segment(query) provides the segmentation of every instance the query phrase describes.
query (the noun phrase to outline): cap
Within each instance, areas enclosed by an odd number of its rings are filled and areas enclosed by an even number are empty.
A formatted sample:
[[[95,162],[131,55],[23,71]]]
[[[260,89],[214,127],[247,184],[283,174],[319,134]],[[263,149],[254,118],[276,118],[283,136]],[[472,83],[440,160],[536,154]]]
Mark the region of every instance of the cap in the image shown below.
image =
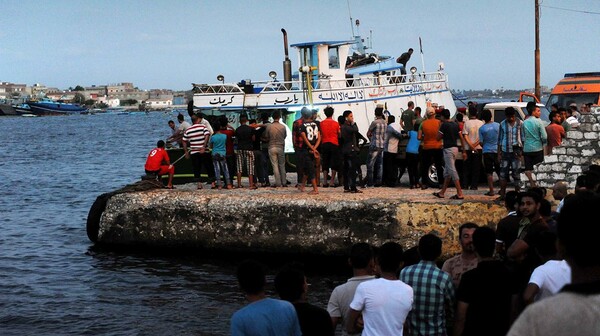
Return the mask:
[[[568,106],[573,107],[577,107],[577,104],[576,103],[572,103]]]
[[[434,115],[435,113],[435,111],[433,107],[428,107],[426,111],[427,115],[427,116]]]

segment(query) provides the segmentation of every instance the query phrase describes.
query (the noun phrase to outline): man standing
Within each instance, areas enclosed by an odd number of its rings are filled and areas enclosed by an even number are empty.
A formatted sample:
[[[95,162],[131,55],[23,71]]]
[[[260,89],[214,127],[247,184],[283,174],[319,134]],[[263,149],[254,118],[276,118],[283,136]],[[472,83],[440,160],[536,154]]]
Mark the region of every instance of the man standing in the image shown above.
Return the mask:
[[[327,106],[324,111],[326,119],[320,122],[320,124],[322,139],[319,150],[321,157],[321,166],[323,174],[323,187],[334,187],[336,175],[340,169],[339,166],[339,143],[340,127],[339,123],[332,118],[334,111],[333,107]],[[330,168],[331,170],[331,175],[329,183],[327,179]]]
[[[360,165],[358,154],[360,150],[358,145],[359,131],[357,126],[354,122],[352,111],[346,110],[343,114],[345,121],[341,129],[341,140],[343,160],[343,174],[344,192],[361,193],[363,191],[358,190],[356,186],[357,169],[359,169]]]
[[[479,260],[477,267],[464,273],[457,293],[457,309],[453,335],[472,336],[481,335],[504,336],[510,326],[511,316],[516,298],[517,289],[511,274],[501,261],[495,260],[493,256],[495,247],[495,234],[493,230],[485,225],[476,229],[473,235],[473,244]]]
[[[558,146],[562,145],[562,139],[566,138],[566,133],[564,129],[561,124],[561,115],[557,112],[551,112],[549,116],[551,123],[546,127],[547,139],[546,155],[552,154],[552,148]]]
[[[497,151],[498,151],[498,144],[499,124],[492,120],[492,116],[490,110],[484,110],[482,113],[482,118],[485,123],[479,130],[479,137],[482,147],[484,167],[486,174],[489,191],[484,195],[491,196],[495,196],[493,176],[494,172],[498,175],[499,169],[499,163]]]
[[[418,131],[418,139],[421,140],[422,147],[421,154],[421,189],[428,189],[427,182],[429,180],[428,175],[428,171],[431,164],[434,163],[438,176],[438,180],[441,180],[443,168],[443,154],[442,149],[443,143],[441,139],[438,139],[439,129],[440,131],[441,121],[435,117],[435,110],[432,106],[426,108],[427,119],[423,121]]]
[[[447,109],[443,109],[441,114],[443,123],[440,127],[437,138],[439,140],[443,140],[444,177],[444,181],[441,190],[438,192],[434,192],[433,195],[439,198],[444,198],[444,195],[451,181],[453,181],[458,194],[451,197],[451,199],[464,199],[458,173],[455,164],[459,151],[457,141],[460,137],[460,132],[458,124],[450,120],[450,111]]]
[[[463,145],[463,149],[466,153],[466,159],[463,166],[463,184],[465,188],[469,188],[471,190],[477,190],[479,182],[480,172],[482,161],[482,148],[479,142],[479,130],[484,123],[477,118],[477,111],[475,107],[469,107],[468,112],[468,119],[464,124],[462,132],[464,141]]]
[[[378,255],[378,261],[381,272],[380,278],[364,282],[358,285],[353,299],[350,305],[350,315],[345,328],[350,333],[361,331],[356,322],[362,312],[364,322],[363,336],[389,335],[402,335],[404,324],[408,314],[412,308],[414,296],[412,288],[398,279],[398,275],[402,262],[402,247],[396,242],[387,242],[380,247]]]
[[[523,123],[522,128],[522,132],[524,139],[523,153],[525,166],[525,174],[528,179],[530,187],[537,187],[537,184],[533,176],[533,169],[535,165],[544,161],[544,147],[547,142],[547,134],[544,125],[540,119],[541,113],[540,109],[535,102],[529,102],[527,105],[527,109],[529,116]]]
[[[150,151],[147,158],[145,165],[145,170],[146,174],[156,174],[160,180],[162,175],[168,174],[169,177],[167,187],[169,190],[174,188],[172,184],[174,173],[174,167],[170,164],[170,160],[168,154],[165,149],[165,143],[162,139],[157,142],[157,147]]]
[[[265,292],[266,278],[263,265],[253,260],[246,260],[240,264],[237,270],[237,278],[241,289],[244,293],[249,304],[234,313],[231,319],[231,336],[266,335],[270,336],[287,335],[299,336],[302,335],[296,311],[293,305],[289,302],[275,299],[267,297]]]
[[[207,149],[210,138],[210,133],[206,127],[200,123],[200,120],[197,115],[192,115],[193,125],[186,129],[183,138],[183,145],[186,159],[192,159],[192,164],[194,173],[194,177],[198,180],[198,189],[202,189],[203,185],[200,179],[202,167],[204,166],[210,181],[214,185],[214,168],[211,162],[206,160],[204,154],[208,152]],[[189,143],[190,150],[188,153],[188,141]]]
[[[254,130],[251,126],[247,125],[248,119],[247,115],[243,114],[240,117],[240,125],[235,131],[235,136],[237,140],[237,148],[235,151],[237,162],[237,188],[242,188],[241,180],[244,167],[245,166],[248,174],[249,182],[249,189],[257,189],[254,182],[254,168],[255,168],[253,144],[255,137]]]
[[[268,124],[263,134],[262,141],[264,142],[268,142],[268,153],[273,170],[275,179],[274,184],[275,187],[286,187],[287,185],[285,163],[285,152],[284,152],[286,133],[286,127],[280,121],[281,113],[278,109],[273,114],[273,123]]]
[[[362,282],[374,279],[374,259],[372,246],[367,243],[356,243],[351,247],[349,260],[348,260],[353,270],[353,276],[345,283],[334,288],[327,305],[327,309],[330,315],[334,330],[339,323],[343,327],[342,335],[348,335],[344,327],[349,317],[350,310],[349,306],[354,296],[357,286]]]
[[[414,102],[409,100],[408,105],[408,109],[403,111],[401,115],[401,119],[400,122],[403,130],[408,132],[409,131],[414,130],[414,126],[417,118],[416,114],[414,110]]]
[[[472,236],[474,232],[479,226],[476,223],[468,222],[461,225],[459,229],[459,242],[461,246],[461,253],[445,261],[442,267],[442,270],[450,275],[456,288],[459,286],[462,275],[466,272],[476,267],[478,262],[472,242]]]
[[[313,119],[314,113],[308,109],[302,109],[303,122],[300,128],[300,135],[304,143],[300,150],[303,152],[302,155],[303,160],[299,163],[303,168],[304,173],[303,178],[298,187],[301,192],[304,192],[306,182],[310,179],[313,189],[309,194],[318,194],[318,189],[316,175],[314,175],[319,173],[315,171],[315,161],[319,159],[320,155],[317,149],[321,141],[321,136],[319,126]]]
[[[416,265],[409,266],[403,269],[400,274],[400,280],[412,287],[414,294],[414,302],[413,309],[408,316],[409,326],[410,324],[408,335],[445,335],[447,331],[446,326],[447,317],[453,317],[455,289],[450,276],[437,267],[435,261],[441,254],[442,242],[440,238],[432,234],[426,234],[420,238],[418,245],[418,250],[422,260]]]
[[[395,117],[391,114],[388,118],[388,123],[385,136],[383,159],[383,173],[384,171],[382,182],[388,187],[395,187],[398,179],[398,148],[399,142],[402,137],[399,124],[395,122]]]
[[[404,75],[406,75],[407,74],[406,69],[407,62],[408,62],[413,52],[413,48],[409,48],[407,52],[401,54],[401,56],[396,59],[396,62],[402,64],[402,66],[400,69],[401,73],[403,76],[401,80],[403,83],[405,80]]]
[[[520,190],[520,184],[521,180],[520,176],[522,151],[523,147],[522,128],[522,122],[516,118],[516,110],[512,107],[505,108],[505,119],[500,124],[498,138],[498,158],[500,162],[499,180],[500,188],[500,201],[505,198],[507,184],[510,172],[516,193]]]
[[[375,108],[375,119],[368,128],[367,136],[370,140],[370,145],[367,160],[367,186],[371,187],[376,186],[382,186],[383,166],[383,153],[385,136],[387,125],[383,113],[383,107],[379,106]],[[377,171],[377,177],[374,178],[375,168]]]

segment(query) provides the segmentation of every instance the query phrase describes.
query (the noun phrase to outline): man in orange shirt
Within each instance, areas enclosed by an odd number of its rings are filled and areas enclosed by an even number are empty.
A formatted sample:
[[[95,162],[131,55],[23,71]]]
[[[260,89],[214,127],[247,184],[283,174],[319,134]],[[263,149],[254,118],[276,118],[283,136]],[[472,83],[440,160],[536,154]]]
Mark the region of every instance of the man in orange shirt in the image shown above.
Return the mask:
[[[443,145],[442,140],[437,137],[442,122],[436,118],[436,114],[433,107],[427,107],[426,111],[427,119],[422,122],[418,132],[418,138],[421,142],[422,147],[421,154],[421,176],[422,178],[421,189],[427,189],[428,176],[428,169],[433,160],[438,176],[438,181],[441,181],[443,170],[443,153],[442,149]]]
[[[561,116],[558,112],[552,111],[549,116],[551,123],[546,127],[547,139],[546,151],[546,155],[552,154],[552,148],[558,146],[562,145],[562,139],[566,137],[566,133],[561,123],[562,121]]]
[[[156,174],[159,178],[163,175],[168,174],[169,176],[167,187],[169,190],[174,188],[172,184],[174,173],[174,166],[170,164],[170,160],[168,154],[165,149],[165,143],[162,139],[157,142],[157,147],[150,151],[147,158],[145,165],[145,170],[146,174]]]

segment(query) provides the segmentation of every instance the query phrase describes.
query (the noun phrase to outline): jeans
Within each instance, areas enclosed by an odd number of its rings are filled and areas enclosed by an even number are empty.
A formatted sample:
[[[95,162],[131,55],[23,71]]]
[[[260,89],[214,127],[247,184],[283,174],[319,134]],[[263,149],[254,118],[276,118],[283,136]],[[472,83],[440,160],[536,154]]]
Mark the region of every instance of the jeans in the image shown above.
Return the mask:
[[[344,162],[343,174],[344,190],[357,190],[356,185],[357,169],[360,165],[358,158],[358,154],[356,152],[347,153],[343,154]]]
[[[221,186],[221,172],[222,172],[225,183],[226,186],[232,184],[227,164],[226,159],[225,157],[220,155],[221,154],[215,154],[212,159],[213,163],[216,180],[218,186]]]
[[[274,183],[276,187],[286,186],[287,182],[286,178],[285,159],[284,147],[269,147],[268,152],[271,164],[273,168],[274,176],[275,180]]]
[[[374,147],[370,147],[367,159],[367,184],[372,187],[374,183],[378,185],[382,185],[383,167],[383,148]],[[377,170],[377,176],[374,182],[374,171],[375,167]]]

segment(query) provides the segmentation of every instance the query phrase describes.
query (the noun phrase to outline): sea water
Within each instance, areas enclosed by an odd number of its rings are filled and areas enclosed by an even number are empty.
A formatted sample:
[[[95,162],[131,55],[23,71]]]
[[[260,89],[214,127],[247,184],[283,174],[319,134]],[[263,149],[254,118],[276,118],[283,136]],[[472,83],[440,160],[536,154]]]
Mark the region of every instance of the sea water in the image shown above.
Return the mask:
[[[87,214],[96,197],[138,180],[143,173],[146,156],[159,139],[164,139],[171,134],[166,122],[176,116],[159,112],[151,112],[147,114],[118,115],[100,114],[28,118],[20,117],[0,117],[0,142],[3,147],[0,163],[0,335],[225,335],[229,333],[229,321],[232,314],[247,303],[236,285],[235,270],[239,260],[197,255],[177,255],[156,253],[117,252],[96,248],[86,235]],[[325,309],[332,287],[345,281],[348,272],[313,273],[309,277],[310,287],[308,301]],[[276,265],[269,265],[269,294],[272,294],[272,279],[277,270]]]

